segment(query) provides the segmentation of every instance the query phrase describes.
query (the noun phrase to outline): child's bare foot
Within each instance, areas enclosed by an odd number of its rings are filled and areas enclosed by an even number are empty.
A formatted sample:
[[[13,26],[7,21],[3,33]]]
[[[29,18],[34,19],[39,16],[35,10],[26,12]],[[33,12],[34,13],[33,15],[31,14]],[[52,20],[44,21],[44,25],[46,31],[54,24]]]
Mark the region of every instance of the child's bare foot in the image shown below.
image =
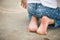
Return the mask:
[[[37,20],[35,16],[32,16],[28,29],[29,32],[36,32],[38,28],[37,25]]]
[[[36,32],[37,30],[37,24],[33,22],[32,21],[29,25],[28,30],[30,32]]]
[[[41,20],[41,24],[38,29],[37,32],[39,34],[43,34],[41,35],[46,34],[47,34],[47,28],[50,20],[49,19],[47,16],[43,16]]]

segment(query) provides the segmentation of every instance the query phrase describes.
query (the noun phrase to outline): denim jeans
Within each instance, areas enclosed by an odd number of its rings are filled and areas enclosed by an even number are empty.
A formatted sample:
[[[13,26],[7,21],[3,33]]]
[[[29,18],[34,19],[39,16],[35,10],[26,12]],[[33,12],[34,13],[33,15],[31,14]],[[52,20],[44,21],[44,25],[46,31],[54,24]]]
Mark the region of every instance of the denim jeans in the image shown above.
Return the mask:
[[[60,8],[59,7],[55,8],[51,8],[44,6],[40,3],[28,3],[28,10],[29,18],[30,20],[32,16],[35,16],[39,19],[43,17],[41,16],[46,16],[50,18],[55,20],[55,23],[53,25],[49,25],[49,27],[55,28],[60,26]],[[47,21],[48,21],[48,20],[47,19]]]

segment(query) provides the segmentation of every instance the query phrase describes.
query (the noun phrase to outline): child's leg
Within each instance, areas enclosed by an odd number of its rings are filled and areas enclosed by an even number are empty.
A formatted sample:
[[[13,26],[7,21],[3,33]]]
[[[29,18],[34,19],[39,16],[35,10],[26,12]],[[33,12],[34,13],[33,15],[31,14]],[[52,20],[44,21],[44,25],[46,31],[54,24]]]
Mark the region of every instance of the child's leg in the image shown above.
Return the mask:
[[[37,29],[37,18],[34,16],[36,16],[35,12],[36,14],[36,3],[28,3],[27,7],[28,9],[29,16],[30,20],[30,25],[29,23],[28,31],[30,31],[35,32]]]
[[[36,32],[38,27],[37,26],[37,18],[34,16],[32,16],[28,29],[28,31]]]
[[[54,20],[47,17],[48,16],[43,16],[41,20],[41,23],[37,31],[37,33],[42,34],[46,34],[47,32],[47,28],[49,24],[53,24],[54,22]]]

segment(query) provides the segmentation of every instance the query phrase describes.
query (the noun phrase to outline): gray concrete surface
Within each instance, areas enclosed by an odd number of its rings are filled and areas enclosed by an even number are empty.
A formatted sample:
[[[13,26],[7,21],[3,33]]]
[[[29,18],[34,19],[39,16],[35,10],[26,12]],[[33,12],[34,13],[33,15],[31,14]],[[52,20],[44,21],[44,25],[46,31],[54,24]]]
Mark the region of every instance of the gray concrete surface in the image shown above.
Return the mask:
[[[29,23],[28,16],[26,9],[23,9],[20,5],[20,0],[0,0],[0,40],[44,40],[44,38],[47,38],[51,40],[60,40],[60,28],[52,29],[48,29],[48,34],[46,35],[40,35],[36,33],[28,32],[27,29]],[[60,5],[60,0],[58,0],[58,5]]]

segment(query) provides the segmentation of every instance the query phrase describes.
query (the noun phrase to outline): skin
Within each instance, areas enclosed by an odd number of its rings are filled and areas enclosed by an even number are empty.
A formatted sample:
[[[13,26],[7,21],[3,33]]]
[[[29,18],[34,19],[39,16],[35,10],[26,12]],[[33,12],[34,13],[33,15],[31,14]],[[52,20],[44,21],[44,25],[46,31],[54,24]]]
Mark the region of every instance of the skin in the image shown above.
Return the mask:
[[[37,25],[37,20],[35,16],[32,16],[31,20],[28,27],[28,31],[31,32],[36,32],[38,28]],[[27,9],[27,0],[21,0],[21,6],[26,9]]]
[[[26,9],[27,9],[27,0],[21,0],[21,6]]]
[[[49,24],[54,24],[54,20],[49,18],[50,17],[44,16],[43,16],[41,20],[41,23],[38,29],[37,28],[37,33],[43,35],[43,34],[47,34],[47,29]]]
[[[37,25],[37,20],[35,16],[32,16],[31,20],[28,27],[28,31],[31,32],[36,32],[38,28]]]
[[[54,19],[50,19],[49,17],[45,16],[42,17],[40,27],[39,25],[39,29],[37,25],[37,20],[35,16],[32,16],[31,20],[28,27],[28,31],[31,32],[37,32],[37,33],[42,35],[47,34],[47,29],[49,24],[54,24]],[[27,9],[27,0],[21,0],[21,6],[26,9]]]

